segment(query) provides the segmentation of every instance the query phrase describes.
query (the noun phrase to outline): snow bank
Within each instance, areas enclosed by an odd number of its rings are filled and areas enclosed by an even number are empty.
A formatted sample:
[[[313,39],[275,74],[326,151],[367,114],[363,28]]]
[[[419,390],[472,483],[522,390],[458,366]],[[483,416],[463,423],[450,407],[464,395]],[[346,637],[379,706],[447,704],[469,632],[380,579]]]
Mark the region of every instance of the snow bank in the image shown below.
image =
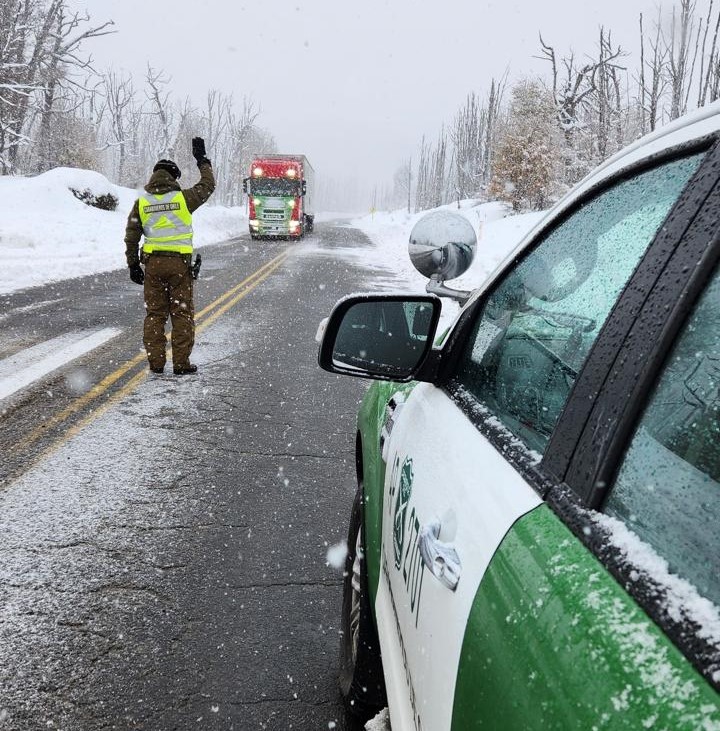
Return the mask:
[[[99,173],[79,169],[57,168],[36,177],[0,177],[0,198],[3,204],[3,214],[0,220],[0,257],[2,261],[3,276],[0,280],[0,293],[6,293],[27,287],[84,275],[109,271],[126,267],[123,238],[127,216],[139,192],[114,185]],[[239,235],[247,230],[247,220],[243,209],[204,205],[193,217],[196,229],[195,246],[202,246]],[[111,194],[120,200],[116,211],[107,211],[92,207],[78,200],[71,191],[71,187],[79,191],[90,190],[94,195]]]

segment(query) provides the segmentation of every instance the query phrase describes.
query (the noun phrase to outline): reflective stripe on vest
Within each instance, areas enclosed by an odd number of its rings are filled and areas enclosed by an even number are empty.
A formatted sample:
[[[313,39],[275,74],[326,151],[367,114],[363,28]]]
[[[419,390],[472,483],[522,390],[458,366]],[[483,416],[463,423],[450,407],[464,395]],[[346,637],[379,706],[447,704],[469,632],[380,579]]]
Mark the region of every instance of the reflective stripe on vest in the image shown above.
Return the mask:
[[[192,225],[192,216],[188,209],[185,199],[181,191],[172,191],[165,194],[140,197],[138,201],[139,215],[145,238],[143,245],[143,252],[148,254],[158,251],[168,251],[191,255],[193,250],[192,243],[193,232]]]

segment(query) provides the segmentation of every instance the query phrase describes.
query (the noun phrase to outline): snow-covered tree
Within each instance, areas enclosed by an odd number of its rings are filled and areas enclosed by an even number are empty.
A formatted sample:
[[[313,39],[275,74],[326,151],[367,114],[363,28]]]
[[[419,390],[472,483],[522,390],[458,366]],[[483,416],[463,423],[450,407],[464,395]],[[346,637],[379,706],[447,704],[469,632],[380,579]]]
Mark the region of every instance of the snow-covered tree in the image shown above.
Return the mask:
[[[411,157],[400,165],[396,170],[393,179],[393,186],[388,208],[406,207],[409,214],[412,210],[413,176],[413,163]]]
[[[453,185],[456,196],[463,199],[482,196],[490,179],[493,151],[496,140],[498,118],[500,111],[505,82],[504,78],[498,82],[493,77],[487,97],[483,99],[474,92],[470,93],[456,115],[451,128],[450,136],[452,144],[453,170]]]
[[[530,79],[519,82],[512,88],[512,98],[506,122],[496,151],[489,193],[497,198],[510,202],[514,210],[546,208],[556,194],[558,174],[560,169],[561,147],[556,120],[556,109],[551,94],[539,80]]]
[[[68,111],[67,102],[68,91],[77,81],[74,76],[89,68],[89,60],[81,56],[81,46],[85,40],[108,33],[109,22],[96,26],[89,25],[89,15],[72,12],[65,0],[5,0],[0,6],[0,171],[4,174],[18,170],[22,150],[38,139],[42,142],[40,150],[47,150],[52,125],[57,112]],[[46,168],[37,151],[26,158],[34,161],[36,169]]]

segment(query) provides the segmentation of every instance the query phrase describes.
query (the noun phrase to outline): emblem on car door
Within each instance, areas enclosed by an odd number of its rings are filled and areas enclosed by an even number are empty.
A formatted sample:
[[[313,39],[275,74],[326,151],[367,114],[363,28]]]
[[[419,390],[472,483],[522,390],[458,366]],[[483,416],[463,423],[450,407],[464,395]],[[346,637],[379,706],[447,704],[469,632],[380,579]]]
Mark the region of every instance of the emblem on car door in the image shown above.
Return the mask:
[[[393,542],[395,565],[396,569],[400,569],[402,560],[405,537],[406,518],[408,505],[411,495],[413,478],[412,459],[407,457],[401,469],[394,512]]]

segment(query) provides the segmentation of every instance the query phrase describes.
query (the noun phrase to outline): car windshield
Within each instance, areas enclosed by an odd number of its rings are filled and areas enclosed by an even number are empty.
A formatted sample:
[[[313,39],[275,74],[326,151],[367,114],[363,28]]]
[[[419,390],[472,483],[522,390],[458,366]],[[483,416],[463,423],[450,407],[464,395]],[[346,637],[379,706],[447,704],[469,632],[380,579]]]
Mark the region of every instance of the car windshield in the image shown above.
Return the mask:
[[[293,196],[299,194],[299,182],[294,180],[288,180],[284,178],[262,178],[260,179],[251,179],[251,195],[276,196]]]

